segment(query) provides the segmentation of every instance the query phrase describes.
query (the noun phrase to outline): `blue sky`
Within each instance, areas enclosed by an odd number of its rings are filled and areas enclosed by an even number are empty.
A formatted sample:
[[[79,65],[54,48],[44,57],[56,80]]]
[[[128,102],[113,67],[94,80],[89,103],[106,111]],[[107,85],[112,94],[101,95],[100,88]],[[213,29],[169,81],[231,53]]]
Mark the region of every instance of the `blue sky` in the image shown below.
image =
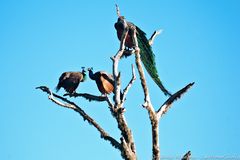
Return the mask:
[[[114,27],[117,18],[115,10],[115,3],[119,4],[121,12],[129,21],[133,22],[141,28],[150,36],[154,30],[162,28],[164,32],[156,38],[153,48],[155,53],[158,70],[164,84],[173,93],[190,82],[195,81],[195,86],[177,102],[161,120],[160,125],[160,139],[161,155],[167,157],[182,156],[186,151],[191,150],[193,157],[222,156],[240,156],[239,143],[240,130],[239,119],[240,107],[239,103],[240,77],[239,63],[240,57],[239,41],[240,33],[240,2],[236,0],[204,0],[198,1],[184,0],[180,1],[176,0],[166,1],[162,0],[141,2],[137,1],[69,1],[23,0],[19,1],[9,0],[0,0],[0,53],[1,57],[0,70],[2,75],[0,81],[1,86],[0,139],[0,159],[7,160],[48,160],[56,159],[60,160],[71,159],[110,159],[121,160],[120,153],[107,142],[101,139],[98,132],[93,127],[88,125],[77,113],[57,106],[48,100],[46,94],[34,89],[40,85],[46,85],[54,89],[62,72],[67,71],[80,71],[82,66],[93,67],[94,71],[103,70],[111,72],[112,63],[110,59],[118,50],[119,44]],[[151,159],[151,133],[150,124],[147,113],[141,106],[143,102],[143,95],[139,78],[129,92],[126,104],[126,118],[133,132],[139,159]],[[115,121],[112,117],[105,103],[89,102],[81,98],[70,99],[78,104],[104,128],[116,138],[120,135]],[[166,99],[148,75],[147,77],[151,98],[156,110]],[[121,61],[119,66],[122,73],[122,85],[126,85],[131,77],[131,65],[134,61],[134,57],[130,57]],[[79,86],[78,92],[86,92],[98,95],[100,94],[94,82],[89,79]],[[58,94],[64,94],[63,89]]]

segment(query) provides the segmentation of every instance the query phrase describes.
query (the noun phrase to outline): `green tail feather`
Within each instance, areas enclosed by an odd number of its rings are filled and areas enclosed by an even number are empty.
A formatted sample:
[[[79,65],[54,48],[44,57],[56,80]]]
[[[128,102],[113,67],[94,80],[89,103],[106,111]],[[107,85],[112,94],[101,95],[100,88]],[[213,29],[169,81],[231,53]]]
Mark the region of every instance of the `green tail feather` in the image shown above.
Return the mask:
[[[155,57],[155,56],[150,45],[149,44],[147,37],[146,39],[146,34],[139,28],[136,26],[137,33],[138,45],[140,49],[140,51],[141,59],[145,67],[145,68],[154,81],[159,87],[163,92],[166,95],[171,96],[171,94],[163,85],[161,81],[156,68]]]

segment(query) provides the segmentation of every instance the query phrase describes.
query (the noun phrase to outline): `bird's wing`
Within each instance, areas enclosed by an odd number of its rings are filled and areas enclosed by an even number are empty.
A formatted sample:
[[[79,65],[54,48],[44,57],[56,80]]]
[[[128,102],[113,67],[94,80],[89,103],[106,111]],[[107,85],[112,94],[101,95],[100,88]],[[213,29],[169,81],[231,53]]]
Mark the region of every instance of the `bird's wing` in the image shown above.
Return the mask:
[[[106,74],[101,74],[100,79],[102,83],[104,89],[107,94],[111,93],[112,91],[113,93],[114,85],[114,81],[110,78],[112,77],[108,77],[110,76]]]
[[[170,96],[171,94],[163,85],[158,74],[155,61],[155,56],[150,45],[149,44],[147,37],[146,39],[146,34],[138,27],[136,26],[137,33],[137,37],[138,43],[140,50],[141,59],[145,67],[145,68],[154,81],[159,87],[163,92],[165,95],[169,95]]]
[[[112,84],[114,85],[114,78],[112,74],[108,74],[107,72],[100,72],[101,76]]]
[[[79,77],[73,76],[69,77],[65,80],[70,84],[76,84],[80,82],[80,81]]]
[[[68,76],[68,72],[66,72],[62,73],[63,74],[59,77],[59,81],[61,81],[65,80]]]
[[[78,73],[73,72],[73,73],[70,74],[64,81],[64,87],[66,91],[70,93],[74,92],[77,88],[80,82],[81,77],[80,77]]]
[[[67,72],[64,72],[64,74],[63,72],[59,78],[59,81],[55,89],[56,89],[56,92],[58,92],[62,86],[63,81],[67,78]]]

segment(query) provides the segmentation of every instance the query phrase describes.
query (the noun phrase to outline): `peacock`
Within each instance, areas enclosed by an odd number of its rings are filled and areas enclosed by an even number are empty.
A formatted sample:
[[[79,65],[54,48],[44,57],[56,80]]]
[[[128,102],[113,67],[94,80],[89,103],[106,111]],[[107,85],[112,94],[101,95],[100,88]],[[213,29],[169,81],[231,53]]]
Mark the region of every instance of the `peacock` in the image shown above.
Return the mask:
[[[102,95],[106,95],[112,93],[114,90],[114,79],[113,75],[108,73],[104,71],[100,71],[93,73],[93,68],[88,68],[89,74],[90,79],[94,80],[96,82],[98,89],[101,93]],[[120,93],[120,99],[121,97],[121,100],[123,95],[121,91]]]
[[[171,96],[171,94],[163,85],[158,74],[155,61],[155,56],[150,45],[148,40],[146,37],[146,33],[144,32],[138,27],[132,23],[131,22],[127,22],[129,29],[125,42],[126,49],[128,50],[133,48],[134,47],[133,40],[133,31],[134,27],[136,30],[136,34],[139,48],[140,48],[141,61],[142,61],[145,67],[145,68],[153,80],[163,92],[165,95],[170,96]],[[124,18],[123,16],[119,16],[118,20],[115,24],[114,26],[117,32],[118,39],[121,40],[122,35],[124,30],[124,26],[123,22]],[[127,57],[131,55],[132,54],[128,54],[128,52],[124,52],[124,54],[123,56]]]
[[[59,81],[56,88],[56,92],[58,92],[59,91],[61,87],[65,89],[65,91],[71,95],[73,95],[76,91],[77,87],[79,86],[80,82],[84,82],[86,79],[86,72],[84,68],[83,67],[81,72],[75,72],[69,71],[71,72],[66,72],[62,73],[59,79]]]

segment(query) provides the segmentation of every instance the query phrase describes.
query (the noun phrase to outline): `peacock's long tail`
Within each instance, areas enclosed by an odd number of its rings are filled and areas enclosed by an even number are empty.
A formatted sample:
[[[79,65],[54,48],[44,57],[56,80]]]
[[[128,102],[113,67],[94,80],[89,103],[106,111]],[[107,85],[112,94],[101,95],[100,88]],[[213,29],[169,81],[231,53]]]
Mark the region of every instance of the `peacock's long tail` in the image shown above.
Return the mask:
[[[166,95],[171,96],[171,94],[163,85],[158,74],[155,61],[155,56],[150,45],[149,44],[147,37],[146,39],[146,34],[139,28],[136,25],[137,35],[138,45],[140,49],[140,51],[141,59],[145,67],[145,68],[149,74],[152,78],[153,80],[163,92]]]

